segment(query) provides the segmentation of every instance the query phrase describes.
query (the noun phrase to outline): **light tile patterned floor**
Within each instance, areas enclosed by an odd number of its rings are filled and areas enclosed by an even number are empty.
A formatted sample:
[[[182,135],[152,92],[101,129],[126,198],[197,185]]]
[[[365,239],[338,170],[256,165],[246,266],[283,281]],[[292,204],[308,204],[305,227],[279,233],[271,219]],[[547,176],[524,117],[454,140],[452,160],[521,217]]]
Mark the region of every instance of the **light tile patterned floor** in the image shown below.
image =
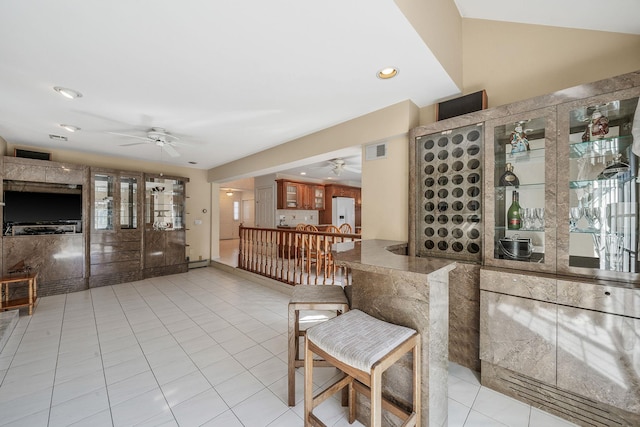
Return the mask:
[[[286,338],[288,296],[210,266],[192,270],[187,273],[42,298],[33,316],[22,316],[0,357],[0,426],[206,426],[210,427],[259,426],[288,427],[302,426],[302,371],[297,373],[297,407],[286,406]],[[571,424],[480,386],[477,374],[452,363],[449,378],[449,426],[498,426],[565,427]],[[347,426],[345,411],[335,399],[329,399],[317,412],[330,426]],[[330,381],[335,374],[333,368],[317,368],[316,385],[320,386]]]

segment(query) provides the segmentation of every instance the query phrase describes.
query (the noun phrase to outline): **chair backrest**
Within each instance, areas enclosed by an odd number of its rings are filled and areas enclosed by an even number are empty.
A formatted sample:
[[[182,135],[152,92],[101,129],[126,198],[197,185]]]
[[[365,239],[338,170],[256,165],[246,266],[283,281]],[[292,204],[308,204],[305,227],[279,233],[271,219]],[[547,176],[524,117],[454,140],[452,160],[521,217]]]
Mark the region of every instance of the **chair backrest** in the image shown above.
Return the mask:
[[[330,233],[341,233],[340,229],[337,227],[333,225],[330,225],[326,228],[325,232]]]
[[[299,231],[304,231],[306,226],[306,224],[302,223],[296,225],[296,230]]]
[[[307,224],[304,229],[306,231],[318,231],[318,229],[315,225],[309,224]]]
[[[347,223],[344,223],[340,225],[339,230],[341,233],[350,234],[352,233],[352,229],[351,225]]]

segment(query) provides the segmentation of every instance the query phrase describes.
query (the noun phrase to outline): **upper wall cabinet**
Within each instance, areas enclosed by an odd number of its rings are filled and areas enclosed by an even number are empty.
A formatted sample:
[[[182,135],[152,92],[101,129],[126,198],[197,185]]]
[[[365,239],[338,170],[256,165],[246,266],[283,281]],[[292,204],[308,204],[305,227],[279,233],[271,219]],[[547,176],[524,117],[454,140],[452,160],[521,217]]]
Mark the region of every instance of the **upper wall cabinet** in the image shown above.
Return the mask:
[[[486,122],[487,142],[488,149],[485,156],[485,206],[487,242],[484,256],[486,265],[537,271],[554,271],[556,267],[555,240],[556,201],[555,197],[556,157],[556,107],[552,107],[510,116]]]
[[[640,87],[564,104],[558,107],[559,133],[558,149],[560,159],[565,159],[563,166],[558,168],[558,249],[559,271],[583,276],[640,280],[640,267],[638,259],[638,201],[640,185],[638,178],[638,155],[640,151],[640,113],[638,105]]]

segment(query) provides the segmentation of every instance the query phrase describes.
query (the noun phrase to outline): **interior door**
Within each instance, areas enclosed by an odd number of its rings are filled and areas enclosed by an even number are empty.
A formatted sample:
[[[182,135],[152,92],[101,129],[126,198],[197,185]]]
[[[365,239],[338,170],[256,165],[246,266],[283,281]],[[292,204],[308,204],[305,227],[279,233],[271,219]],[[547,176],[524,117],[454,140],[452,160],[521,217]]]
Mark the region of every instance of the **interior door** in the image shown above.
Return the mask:
[[[261,227],[270,228],[275,226],[274,192],[272,187],[262,187],[256,189],[256,227]]]

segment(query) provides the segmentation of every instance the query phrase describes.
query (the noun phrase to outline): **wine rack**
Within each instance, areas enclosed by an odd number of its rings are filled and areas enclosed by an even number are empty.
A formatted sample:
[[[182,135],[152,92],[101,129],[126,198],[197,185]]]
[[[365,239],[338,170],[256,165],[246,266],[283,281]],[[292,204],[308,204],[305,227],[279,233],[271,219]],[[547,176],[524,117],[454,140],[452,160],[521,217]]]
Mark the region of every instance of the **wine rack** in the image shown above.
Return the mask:
[[[421,136],[416,139],[417,156],[416,166],[419,170],[419,181],[417,185],[417,202],[418,212],[416,216],[418,240],[416,251],[418,256],[436,256],[476,262],[482,262],[482,174],[484,129],[482,125],[472,125],[436,134]]]

